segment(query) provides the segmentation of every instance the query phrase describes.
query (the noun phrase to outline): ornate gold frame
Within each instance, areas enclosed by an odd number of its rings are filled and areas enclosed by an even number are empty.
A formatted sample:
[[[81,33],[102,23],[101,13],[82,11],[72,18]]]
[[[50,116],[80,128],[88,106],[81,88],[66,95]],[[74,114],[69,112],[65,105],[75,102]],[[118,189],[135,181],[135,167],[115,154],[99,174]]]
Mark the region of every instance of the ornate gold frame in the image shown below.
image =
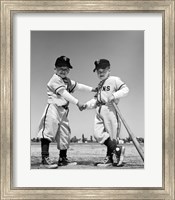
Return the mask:
[[[98,0],[86,1],[69,1],[65,0],[55,1],[48,0],[44,1],[36,1],[20,0],[13,1],[1,0],[1,72],[1,96],[0,113],[1,135],[0,139],[1,145],[1,155],[0,159],[1,163],[1,199],[102,199],[164,199],[171,200],[175,199],[175,169],[174,165],[175,145],[175,139],[174,135],[175,131],[174,104],[174,74],[175,64],[174,66],[175,55],[174,48],[175,40],[174,30],[175,18],[174,14],[175,8],[174,0],[165,1],[167,0],[150,1],[146,0],[127,1],[123,0],[110,0],[102,1]],[[12,51],[12,22],[13,14],[17,12],[21,12],[25,13],[30,12],[61,12],[108,12],[143,12],[158,12],[162,14],[163,22],[163,53],[162,57],[163,63],[163,92],[162,96],[163,100],[163,128],[164,132],[163,137],[163,161],[162,166],[163,172],[163,187],[159,188],[61,188],[13,188],[12,181],[12,140],[13,136],[12,117],[13,110],[12,105],[12,62],[13,58]]]

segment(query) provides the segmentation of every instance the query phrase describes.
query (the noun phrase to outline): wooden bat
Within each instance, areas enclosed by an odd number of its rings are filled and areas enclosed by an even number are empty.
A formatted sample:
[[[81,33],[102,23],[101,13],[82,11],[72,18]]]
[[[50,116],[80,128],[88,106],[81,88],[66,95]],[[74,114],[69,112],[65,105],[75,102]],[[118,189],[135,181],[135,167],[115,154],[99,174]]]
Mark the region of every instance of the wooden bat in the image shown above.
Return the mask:
[[[130,129],[123,117],[117,105],[113,102],[112,103],[113,105],[118,114],[118,115],[120,118],[127,131],[133,142],[133,143],[141,157],[144,162],[144,154],[143,150],[141,146],[137,140],[135,136]]]

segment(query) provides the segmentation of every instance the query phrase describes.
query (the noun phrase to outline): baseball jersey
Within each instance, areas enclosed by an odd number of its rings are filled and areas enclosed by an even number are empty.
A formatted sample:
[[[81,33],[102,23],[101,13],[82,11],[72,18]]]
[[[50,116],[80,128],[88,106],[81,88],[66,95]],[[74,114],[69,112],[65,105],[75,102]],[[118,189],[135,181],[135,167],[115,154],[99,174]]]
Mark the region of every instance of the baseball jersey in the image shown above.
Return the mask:
[[[71,95],[67,94],[69,93],[72,93],[76,90],[89,91],[89,93],[92,89],[93,88],[82,84],[80,84],[66,77],[67,78],[62,78],[56,74],[54,74],[48,83],[47,86],[48,103],[53,103],[59,106],[67,105],[69,101],[70,102],[75,104],[79,101],[76,98]],[[68,92],[68,93],[66,94],[70,96],[65,96],[63,98],[62,91],[65,90]],[[66,97],[67,97],[68,100],[66,100]]]
[[[86,103],[87,104],[87,108],[92,108],[97,104],[95,103],[100,103],[104,104],[108,103],[108,97],[111,95],[113,95],[115,99],[115,102],[118,103],[119,99],[127,95],[129,91],[129,90],[125,83],[118,77],[112,76],[110,76],[106,79],[101,81],[98,86],[97,93],[95,96],[95,99],[93,99]]]

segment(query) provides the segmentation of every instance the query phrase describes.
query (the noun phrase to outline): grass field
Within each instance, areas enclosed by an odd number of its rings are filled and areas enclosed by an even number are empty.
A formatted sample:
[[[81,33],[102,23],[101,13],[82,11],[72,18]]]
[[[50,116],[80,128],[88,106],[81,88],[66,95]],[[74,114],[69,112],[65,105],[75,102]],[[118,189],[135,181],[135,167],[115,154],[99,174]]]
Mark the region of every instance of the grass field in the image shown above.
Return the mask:
[[[60,167],[58,168],[65,169],[100,169],[103,167],[99,167],[95,166],[95,163],[103,160],[106,154],[106,149],[105,145],[101,145],[97,143],[71,143],[70,147],[68,151],[68,156],[69,160],[78,162],[78,165],[72,166],[71,165]],[[136,169],[140,168],[142,169],[144,168],[144,164],[134,145],[132,144],[124,144],[124,145],[126,149],[125,154],[125,158],[122,166],[120,167],[115,167],[111,166],[109,167],[105,167],[105,169],[121,169],[119,168],[126,169]],[[41,152],[40,143],[32,143],[31,146],[31,169],[38,169],[40,168],[41,158]],[[59,152],[55,143],[51,143],[50,148],[50,157],[53,161],[53,162],[57,163],[59,155]]]

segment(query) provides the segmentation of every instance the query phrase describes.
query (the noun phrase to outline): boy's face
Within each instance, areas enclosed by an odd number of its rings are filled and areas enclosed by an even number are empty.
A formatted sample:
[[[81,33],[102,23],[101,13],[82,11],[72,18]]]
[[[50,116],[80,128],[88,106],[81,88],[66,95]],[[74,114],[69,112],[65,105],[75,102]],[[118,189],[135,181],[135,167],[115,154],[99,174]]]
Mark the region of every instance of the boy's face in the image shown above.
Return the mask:
[[[100,80],[103,80],[107,78],[110,74],[110,68],[107,68],[103,69],[101,68],[97,70],[97,75]]]
[[[70,70],[67,66],[64,66],[56,68],[56,74],[63,78],[67,77],[68,74]]]

